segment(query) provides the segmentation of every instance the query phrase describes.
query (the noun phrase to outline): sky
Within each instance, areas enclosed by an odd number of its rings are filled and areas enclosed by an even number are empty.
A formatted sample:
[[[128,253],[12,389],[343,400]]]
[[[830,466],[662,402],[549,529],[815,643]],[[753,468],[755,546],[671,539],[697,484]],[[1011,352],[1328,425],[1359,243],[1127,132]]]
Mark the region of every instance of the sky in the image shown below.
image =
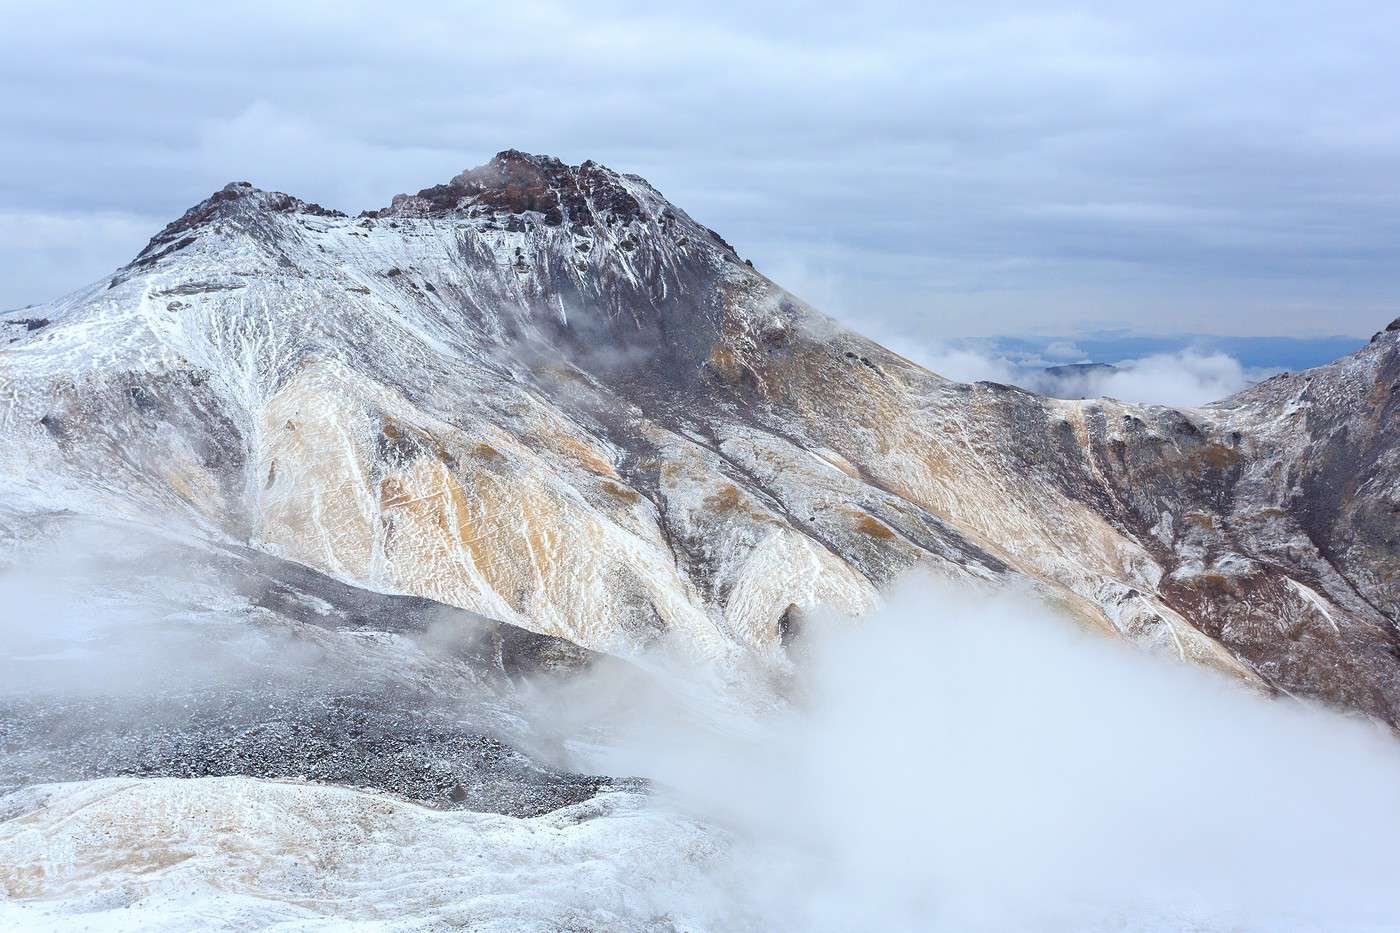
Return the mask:
[[[964,338],[1105,333],[1366,337],[1400,314],[1400,5],[1387,2],[983,2],[938,8],[931,4],[531,2],[494,3],[94,4],[0,0],[0,309],[46,301],[96,279],[130,259],[159,227],[230,180],[246,180],[353,213],[445,179],[510,147],[637,172],[799,296],[898,348],[935,353]]]

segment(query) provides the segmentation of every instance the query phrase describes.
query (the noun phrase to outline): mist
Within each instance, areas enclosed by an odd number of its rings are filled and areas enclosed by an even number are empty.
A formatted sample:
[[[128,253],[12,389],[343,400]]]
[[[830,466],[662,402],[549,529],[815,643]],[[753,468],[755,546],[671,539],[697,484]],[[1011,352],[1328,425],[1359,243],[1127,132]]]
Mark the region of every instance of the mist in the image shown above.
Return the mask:
[[[962,382],[989,381],[1015,385],[1046,396],[1071,399],[1109,397],[1127,402],[1185,407],[1198,406],[1230,396],[1274,374],[1277,369],[1247,368],[1235,357],[1222,352],[1187,349],[1119,361],[1101,368],[1064,369],[1064,363],[1082,363],[1090,361],[1072,352],[1068,359],[1038,356],[1017,358],[964,347],[938,345],[923,351],[915,350],[910,357],[943,376]]]
[[[584,773],[647,779],[579,819],[618,873],[629,915],[663,917],[685,929],[790,930],[1389,930],[1400,924],[1400,894],[1392,880],[1391,840],[1400,834],[1400,749],[1384,727],[1294,699],[1270,697],[1240,682],[1082,629],[1032,596],[912,577],[888,592],[882,607],[863,619],[817,615],[790,651],[747,668],[697,667],[692,655],[657,648],[631,659],[601,658],[584,672],[526,679],[510,702],[510,740],[539,762]],[[322,628],[257,626],[208,569],[127,535],[99,529],[65,536],[4,574],[7,693],[31,688],[62,697],[98,691],[135,715],[150,715],[135,697],[298,684],[272,717],[295,719],[345,681],[399,683],[374,694],[422,719],[423,684],[460,707],[433,722],[480,719],[481,692],[440,665],[479,633],[450,619],[431,622],[417,639],[322,639]],[[466,843],[455,823],[430,823],[439,828],[401,856],[403,870]],[[526,818],[475,844],[494,866],[539,829]],[[551,894],[581,909],[605,893],[565,887]],[[531,851],[539,870],[574,871],[544,849]],[[463,865],[459,883],[477,883]]]
[[[1082,631],[1028,596],[967,591],[928,580],[911,580],[894,592],[885,607],[864,621],[828,619],[811,632],[785,691],[794,701],[761,709],[725,696],[702,709],[693,683],[679,688],[672,672],[648,689],[603,678],[571,688],[567,702],[585,718],[611,706],[611,738],[578,743],[579,762],[608,772],[646,775],[657,784],[657,802],[723,828],[731,842],[715,866],[720,901],[694,908],[722,927],[805,930],[1179,930],[1392,929],[1400,920],[1400,899],[1390,867],[1391,842],[1400,829],[1400,752],[1382,728],[1293,700],[1271,699],[1240,683]]]
[[[20,695],[58,697],[101,695],[111,700],[150,697],[160,694],[303,682],[313,674],[322,682],[350,679],[331,664],[325,642],[279,626],[268,616],[255,625],[246,593],[239,593],[213,559],[197,560],[177,535],[167,537],[143,526],[62,520],[47,527],[0,569],[0,697]]]
[[[1024,381],[1025,387],[1044,394],[1062,398],[1114,397],[1121,400],[1181,407],[1195,406],[1225,398],[1265,378],[1270,371],[1247,372],[1238,360],[1224,353],[1184,350],[1175,353],[1154,355],[1113,364],[1111,368],[1070,371],[1043,370],[1029,375]]]

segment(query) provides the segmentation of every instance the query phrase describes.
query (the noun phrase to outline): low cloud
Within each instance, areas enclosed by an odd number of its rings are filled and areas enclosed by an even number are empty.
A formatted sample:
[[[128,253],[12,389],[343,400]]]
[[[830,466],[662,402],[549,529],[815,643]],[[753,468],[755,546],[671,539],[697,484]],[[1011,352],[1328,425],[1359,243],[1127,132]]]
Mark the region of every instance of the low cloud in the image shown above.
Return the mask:
[[[43,524],[25,548],[2,557],[0,580],[0,702],[17,697],[105,696],[133,700],[186,690],[208,691],[275,682],[298,683],[313,675],[322,683],[344,675],[330,667],[325,650],[276,626],[253,624],[247,599],[235,593],[213,565],[193,560],[192,551],[141,527],[65,521]]]
[[[987,381],[1018,386],[1039,394],[1070,399],[1109,397],[1128,402],[1188,407],[1223,399],[1275,373],[1275,368],[1246,368],[1236,357],[1217,351],[1186,349],[1094,365],[1071,341],[1051,341],[1043,349],[1018,353],[999,352],[972,344],[926,343],[897,332],[882,334],[885,345],[942,376],[961,382]]]
[[[813,628],[790,689],[796,703],[759,712],[717,697],[705,716],[695,715],[695,691],[673,681],[649,693],[630,683],[614,700],[620,721],[612,738],[587,754],[589,766],[650,776],[660,787],[658,806],[676,806],[723,831],[720,855],[704,872],[724,894],[723,901],[694,907],[694,920],[787,930],[1277,930],[1386,928],[1400,921],[1400,896],[1391,880],[1389,842],[1400,829],[1400,748],[1385,730],[1291,700],[1271,700],[1225,677],[1086,633],[1034,600],[915,580],[894,593],[887,606],[862,623],[844,620]],[[682,716],[669,696],[685,695],[692,711]]]
[[[523,913],[542,898],[591,906],[600,865],[614,867],[628,911],[686,929],[1049,931],[1200,931],[1383,930],[1400,926],[1400,891],[1394,885],[1391,850],[1400,830],[1400,744],[1382,727],[1288,698],[1269,698],[1230,678],[1084,631],[1030,595],[913,578],[892,590],[882,608],[862,619],[809,618],[788,665],[695,670],[661,652],[628,663],[605,659],[577,680],[526,684],[521,727],[580,771],[651,778],[655,793],[535,821],[493,818],[467,848],[453,822],[377,805],[385,834],[412,830],[418,849],[386,848],[393,877],[463,872],[452,897],[508,864],[510,885],[488,888],[496,914]],[[315,651],[287,663],[278,641],[238,637],[252,619],[197,566],[110,530],[97,529],[38,547],[27,561],[0,573],[6,690],[71,692],[99,687],[131,695],[170,690],[172,679],[216,691],[289,672],[313,688],[342,671]],[[195,832],[204,868],[145,878],[157,895],[135,905],[158,912],[207,896],[222,897],[231,871],[262,897],[285,890],[286,874],[240,862]],[[382,870],[355,874],[338,861],[327,877],[372,900],[374,911],[441,920],[447,899],[421,897],[421,885],[385,884]],[[284,855],[305,841],[297,815],[281,809],[238,838],[243,847],[276,844]],[[402,671],[406,656],[354,640],[356,681]],[[539,843],[561,819],[575,821],[584,849]],[[451,625],[434,625],[422,644],[450,648],[463,638]],[[161,637],[168,619],[200,637],[175,644]],[[469,853],[423,868],[424,853]],[[285,819],[297,828],[296,842],[272,832]],[[82,672],[84,678],[56,678],[56,663]],[[199,905],[205,916],[227,908],[223,900]],[[131,836],[151,826],[129,812]]]
[[[1248,373],[1237,359],[1222,353],[1209,353],[1187,350],[1176,353],[1155,355],[1121,362],[1110,367],[1089,367],[1044,369],[1025,378],[1023,385],[1042,394],[1065,398],[1111,397],[1126,401],[1182,407],[1199,405],[1224,398],[1262,379],[1267,373]]]
[[[1016,385],[1023,377],[1023,370],[1009,359],[981,353],[973,350],[942,347],[918,355],[918,362],[937,373],[960,382],[988,381]]]

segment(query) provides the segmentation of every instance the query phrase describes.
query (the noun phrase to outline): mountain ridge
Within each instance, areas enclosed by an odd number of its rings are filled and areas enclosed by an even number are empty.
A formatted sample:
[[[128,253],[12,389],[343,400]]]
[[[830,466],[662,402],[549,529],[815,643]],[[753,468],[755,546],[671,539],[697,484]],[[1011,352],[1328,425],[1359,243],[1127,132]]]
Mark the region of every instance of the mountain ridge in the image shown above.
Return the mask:
[[[725,665],[778,664],[810,611],[867,612],[890,581],[915,568],[980,586],[1028,586],[1085,624],[1282,691],[1309,694],[1394,722],[1399,712],[1393,519],[1396,347],[1394,331],[1340,362],[1194,410],[1048,399],[1006,386],[952,383],[843,328],[754,270],[723,240],[635,176],[506,150],[486,165],[354,217],[241,182],[225,187],[174,221],[113,278],[24,315],[47,324],[19,334],[0,354],[9,395],[3,419],[18,441],[0,460],[13,502],[172,517],[372,590],[425,597],[606,652],[632,654],[663,638]]]

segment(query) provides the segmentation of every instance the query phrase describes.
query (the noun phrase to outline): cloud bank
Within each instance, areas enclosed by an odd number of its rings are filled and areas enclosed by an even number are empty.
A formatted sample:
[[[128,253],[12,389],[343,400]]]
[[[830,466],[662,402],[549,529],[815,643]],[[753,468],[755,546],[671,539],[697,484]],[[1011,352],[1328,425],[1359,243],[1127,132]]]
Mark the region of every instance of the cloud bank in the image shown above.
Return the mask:
[[[1039,393],[1065,398],[1090,398],[1106,396],[1123,400],[1180,407],[1198,405],[1224,398],[1258,381],[1264,374],[1248,374],[1238,360],[1224,354],[1186,350],[1172,354],[1161,354],[1122,362],[1106,369],[1094,368],[1066,372],[1062,369],[1042,370],[1029,376],[1023,384]]]
[[[707,721],[630,687],[619,703],[622,739],[598,757],[614,771],[648,774],[663,787],[663,800],[726,830],[733,843],[715,870],[727,901],[710,906],[717,916],[749,916],[758,928],[793,930],[1212,930],[1249,931],[1382,929],[1400,922],[1400,899],[1390,874],[1389,841],[1400,828],[1400,749],[1384,730],[1290,700],[1269,700],[1220,676],[1081,632],[1030,598],[984,594],[913,580],[870,619],[819,627],[798,667],[795,708],[772,710],[756,719],[714,707]]]
[[[362,2],[220,6],[152,2],[124,8],[19,0],[8,5],[1,44],[0,212],[64,221],[115,215],[151,218],[141,234],[110,227],[70,239],[65,262],[44,261],[53,241],[13,242],[0,258],[0,308],[47,300],[126,262],[159,225],[231,180],[245,179],[350,211],[384,205],[394,193],[438,182],[511,146],[637,171],[767,270],[795,253],[845,283],[830,310],[853,310],[870,324],[913,325],[945,337],[1126,324],[1167,332],[1369,334],[1393,316],[1399,205],[1392,180],[1400,143],[1400,8],[1361,0],[1296,3],[1268,10],[1206,2],[1088,5],[1049,0],[952,10],[887,3],[818,6],[795,18],[787,8],[725,2],[652,5],[613,0],[581,6],[550,0],[472,8],[436,1],[405,10]]]
[[[906,332],[889,331],[872,335],[884,345],[944,377],[963,382],[986,381],[1018,386],[1043,395],[1071,399],[1110,397],[1122,401],[1183,407],[1200,405],[1223,399],[1279,371],[1278,367],[1243,365],[1237,357],[1220,351],[1190,347],[1116,360],[1110,364],[1092,360],[1071,340],[1047,341],[1033,349],[1015,350],[999,349],[994,343],[978,341],[959,343],[923,340]]]
[[[144,781],[111,809],[6,838],[13,852],[58,863],[51,896],[14,907],[63,930],[129,915],[154,928],[184,929],[193,915],[248,925],[248,917],[308,919],[303,859],[320,852],[316,908],[328,928],[352,919],[538,918],[543,927],[603,909],[637,922],[699,929],[957,931],[1382,931],[1400,925],[1390,852],[1400,826],[1400,744],[1381,727],[1288,699],[1269,699],[1220,675],[1081,631],[1027,594],[974,590],[916,577],[893,589],[884,606],[863,620],[815,617],[806,625],[786,671],[690,670],[664,655],[602,663],[578,679],[526,685],[518,726],[546,751],[584,772],[650,777],[651,796],[617,795],[538,819],[442,812],[312,784]],[[101,531],[65,540],[42,575],[0,574],[0,589],[17,611],[4,624],[6,690],[103,691],[125,698],[202,685],[212,693],[292,674],[311,693],[344,670],[289,641],[253,639],[249,616],[191,565],[155,574],[164,584],[115,590],[152,557],[138,542]],[[402,674],[411,654],[374,650],[356,654],[355,682]],[[169,638],[170,599],[209,606],[197,619],[181,608],[173,618],[200,638]],[[179,872],[143,870],[148,862],[111,853],[178,853]],[[70,785],[59,797],[116,799],[101,785]],[[94,845],[81,822],[123,832]],[[446,648],[459,636],[444,627],[427,640]],[[346,825],[383,848],[367,849]]]

